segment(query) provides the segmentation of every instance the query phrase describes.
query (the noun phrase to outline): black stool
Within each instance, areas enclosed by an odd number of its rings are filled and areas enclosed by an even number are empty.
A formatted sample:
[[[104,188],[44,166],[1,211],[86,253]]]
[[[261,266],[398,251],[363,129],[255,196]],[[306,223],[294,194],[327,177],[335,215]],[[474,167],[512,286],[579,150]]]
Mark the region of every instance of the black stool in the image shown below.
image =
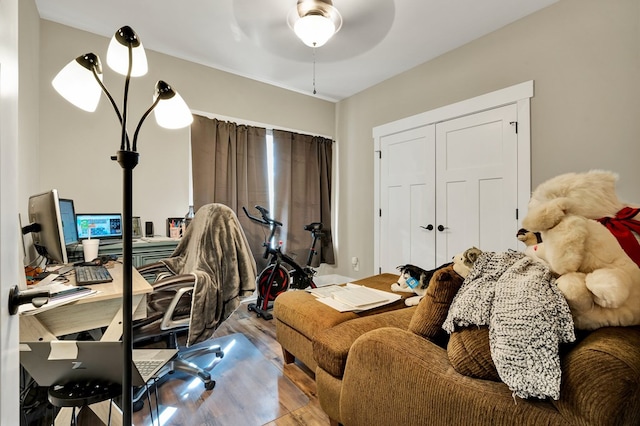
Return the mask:
[[[120,395],[122,388],[120,384],[96,380],[90,380],[92,381],[72,382],[62,385],[53,385],[48,388],[48,401],[55,407],[61,408],[64,407],[73,407],[71,422],[72,426],[77,425],[76,420],[76,408],[81,408],[96,403],[112,399]],[[111,417],[111,405],[109,411],[109,424]]]

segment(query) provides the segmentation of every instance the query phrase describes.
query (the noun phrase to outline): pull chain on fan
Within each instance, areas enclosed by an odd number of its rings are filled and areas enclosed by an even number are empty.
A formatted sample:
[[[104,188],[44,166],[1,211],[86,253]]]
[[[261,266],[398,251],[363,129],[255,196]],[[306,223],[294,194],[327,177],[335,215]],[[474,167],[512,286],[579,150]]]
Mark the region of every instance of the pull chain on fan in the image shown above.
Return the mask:
[[[314,46],[313,51],[313,93],[315,96],[316,92],[316,49]]]

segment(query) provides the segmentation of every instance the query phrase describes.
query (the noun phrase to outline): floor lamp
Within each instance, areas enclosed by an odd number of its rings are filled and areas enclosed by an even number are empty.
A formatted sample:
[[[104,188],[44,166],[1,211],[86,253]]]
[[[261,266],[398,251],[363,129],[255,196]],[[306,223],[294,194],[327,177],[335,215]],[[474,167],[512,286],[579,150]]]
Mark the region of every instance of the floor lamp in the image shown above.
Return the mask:
[[[132,196],[133,170],[138,163],[137,140],[141,126],[150,113],[154,111],[158,125],[165,128],[176,129],[188,126],[194,119],[182,97],[166,83],[160,80],[156,84],[153,103],[142,116],[136,127],[132,141],[128,138],[127,125],[127,116],[128,94],[130,78],[144,75],[147,71],[147,61],[143,46],[134,30],[125,25],[117,31],[110,42],[107,53],[107,64],[116,72],[125,76],[124,95],[122,113],[102,81],[102,67],[99,57],[92,52],[78,57],[63,68],[52,81],[52,85],[59,94],[76,106],[90,112],[95,111],[102,92],[106,95],[114,109],[121,125],[121,135],[120,148],[111,159],[117,161],[123,170],[123,354],[122,408],[123,412],[123,424],[128,425],[132,424],[132,335]]]

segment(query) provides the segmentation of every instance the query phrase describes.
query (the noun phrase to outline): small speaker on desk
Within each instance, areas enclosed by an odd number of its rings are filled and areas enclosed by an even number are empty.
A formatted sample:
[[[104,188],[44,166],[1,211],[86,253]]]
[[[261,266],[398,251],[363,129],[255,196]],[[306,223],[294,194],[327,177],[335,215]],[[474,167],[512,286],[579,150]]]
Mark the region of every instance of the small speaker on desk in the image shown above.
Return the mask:
[[[153,237],[154,233],[154,229],[153,222],[148,221],[146,222],[145,223],[145,237]]]

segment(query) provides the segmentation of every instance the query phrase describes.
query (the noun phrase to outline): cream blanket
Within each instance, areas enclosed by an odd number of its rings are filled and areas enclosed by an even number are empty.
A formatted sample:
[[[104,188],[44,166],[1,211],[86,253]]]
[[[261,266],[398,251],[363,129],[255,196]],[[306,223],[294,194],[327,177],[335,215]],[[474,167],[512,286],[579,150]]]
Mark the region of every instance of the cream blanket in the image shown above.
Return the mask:
[[[231,208],[222,204],[208,204],[199,209],[171,257],[162,261],[175,275],[190,274],[195,275],[195,286],[192,297],[189,330],[187,342],[188,346],[210,338],[215,330],[238,306],[242,297],[251,295],[255,289],[256,272],[256,264],[245,235],[237,217]]]
[[[559,351],[559,343],[575,341],[573,322],[567,302],[555,284],[555,280],[546,266],[519,252],[512,251],[501,253],[484,252],[478,259],[453,301],[443,327],[449,333],[454,331],[455,326],[488,325],[489,329],[491,355],[501,380],[520,398],[534,397],[559,399],[561,374]]]

